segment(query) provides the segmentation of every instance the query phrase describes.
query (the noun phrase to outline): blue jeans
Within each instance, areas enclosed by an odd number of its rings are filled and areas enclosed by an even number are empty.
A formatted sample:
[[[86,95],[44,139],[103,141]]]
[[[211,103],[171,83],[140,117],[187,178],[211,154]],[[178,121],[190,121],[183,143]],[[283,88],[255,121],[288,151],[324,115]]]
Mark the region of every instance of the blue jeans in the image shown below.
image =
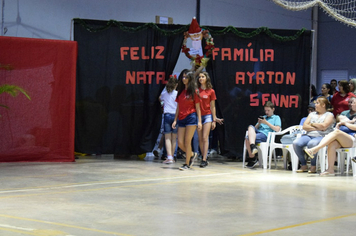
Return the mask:
[[[263,133],[262,133],[256,129],[256,127],[252,125],[249,125],[254,128],[256,134],[256,138],[255,143],[257,143],[266,142],[267,140],[267,136]],[[248,135],[246,135],[245,139],[248,139]]]
[[[212,122],[213,121],[212,116],[211,114],[207,114],[209,115],[205,115],[201,116],[202,121],[202,125],[206,123]]]
[[[174,130],[172,127],[172,124],[175,118],[175,114],[173,114],[165,113],[164,116],[164,132],[162,133],[166,134],[171,133],[175,133],[176,135],[178,128],[177,130],[177,126]]]
[[[198,113],[194,112],[190,114],[182,120],[179,120],[178,118],[178,127],[180,127],[193,126],[193,125],[197,126],[198,122],[197,114]]]
[[[311,148],[317,146],[322,139],[324,137],[311,137],[307,135],[302,135],[301,137],[294,140],[293,143],[293,147],[295,152],[299,159],[301,163],[301,165],[306,165],[305,153],[303,149],[306,145],[308,147],[306,148]],[[316,158],[317,154],[315,154],[313,159],[311,159],[311,164],[312,166],[316,166]]]

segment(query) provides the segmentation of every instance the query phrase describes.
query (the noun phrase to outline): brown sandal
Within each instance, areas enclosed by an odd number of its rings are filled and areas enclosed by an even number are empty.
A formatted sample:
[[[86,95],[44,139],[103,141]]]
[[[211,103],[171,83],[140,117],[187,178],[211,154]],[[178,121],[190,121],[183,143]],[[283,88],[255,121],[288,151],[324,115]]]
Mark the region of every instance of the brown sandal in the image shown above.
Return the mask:
[[[299,173],[308,172],[308,167],[306,164],[305,166],[301,166],[300,169],[299,169],[295,172]]]
[[[316,173],[316,166],[311,166],[309,171],[307,172],[310,173],[314,173],[312,174]]]

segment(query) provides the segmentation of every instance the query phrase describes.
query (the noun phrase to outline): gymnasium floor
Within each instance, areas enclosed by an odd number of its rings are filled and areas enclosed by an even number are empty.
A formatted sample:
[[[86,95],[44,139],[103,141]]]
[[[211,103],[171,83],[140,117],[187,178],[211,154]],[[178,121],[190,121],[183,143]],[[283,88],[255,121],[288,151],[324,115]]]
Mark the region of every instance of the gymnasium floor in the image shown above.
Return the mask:
[[[134,235],[138,236],[155,235],[267,235],[354,235],[356,230],[356,179],[351,176],[321,177],[305,173],[299,174],[283,170],[281,161],[277,169],[265,170],[259,168],[251,170],[242,167],[242,162],[234,162],[219,158],[210,161],[210,165],[202,170],[196,162],[193,169],[179,172],[178,167],[183,163],[182,159],[172,165],[165,165],[155,161],[141,161],[135,158],[121,159],[90,157],[77,159],[74,163],[0,163],[0,235],[10,236],[25,235],[52,236],[81,236]]]

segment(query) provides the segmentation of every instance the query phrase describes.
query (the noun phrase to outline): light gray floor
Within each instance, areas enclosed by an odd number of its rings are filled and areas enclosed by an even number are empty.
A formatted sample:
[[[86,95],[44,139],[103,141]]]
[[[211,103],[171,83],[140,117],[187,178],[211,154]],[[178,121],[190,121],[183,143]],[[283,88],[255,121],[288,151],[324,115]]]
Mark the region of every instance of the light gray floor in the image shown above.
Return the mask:
[[[74,163],[0,163],[0,235],[12,236],[21,235],[55,236],[59,235],[92,236],[111,235],[292,235],[355,235],[356,225],[356,181],[352,176],[320,177],[315,175],[311,176],[305,173],[299,174],[283,170],[280,166],[277,170],[249,169],[242,168],[242,162],[231,162],[219,160],[211,161],[209,166],[203,169],[196,165],[190,171],[178,171],[181,161],[173,165],[165,165],[155,161],[124,160],[81,158]]]

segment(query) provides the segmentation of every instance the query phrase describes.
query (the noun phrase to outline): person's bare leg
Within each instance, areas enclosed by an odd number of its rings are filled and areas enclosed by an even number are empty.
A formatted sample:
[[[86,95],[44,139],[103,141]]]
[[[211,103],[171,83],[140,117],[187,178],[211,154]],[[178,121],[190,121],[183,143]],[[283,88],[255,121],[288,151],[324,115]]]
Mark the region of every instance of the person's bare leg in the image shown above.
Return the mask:
[[[165,135],[165,143],[167,155],[167,159],[164,161],[163,162],[164,164],[168,164],[172,163],[174,158],[173,159],[174,151],[172,153],[172,145],[173,147],[172,143],[173,141],[176,142],[176,140],[173,140],[173,133],[168,133],[166,134]]]
[[[328,169],[326,171],[331,174],[335,173],[334,172],[334,165],[336,157],[336,149],[340,148],[342,146],[336,141],[334,141],[329,144],[328,145],[327,156],[328,154]]]
[[[172,146],[171,149],[172,155],[173,157],[175,152],[177,141],[177,134],[176,133],[172,133]]]
[[[204,144],[203,139],[203,130],[204,128],[201,129],[197,131],[198,135],[199,146],[201,153],[202,157],[203,155]],[[204,127],[204,125],[202,126]]]
[[[186,149],[184,140],[185,136],[185,132],[186,128],[184,127],[178,127],[178,133],[177,131],[178,139],[178,145],[180,149],[184,152],[186,152]]]
[[[248,135],[249,143],[251,144],[255,144],[256,140],[256,132],[254,127],[253,126],[249,126],[248,129]]]
[[[327,135],[322,139],[318,145],[310,149],[305,149],[305,151],[309,156],[308,152],[313,155],[314,154],[315,154],[322,148],[328,145],[334,141],[336,141],[339,143],[341,147],[351,147],[353,146],[353,142],[350,135],[344,132],[337,129]]]
[[[194,125],[190,126],[186,126],[185,131],[184,146],[186,154],[186,163],[189,167],[190,159],[193,155],[191,143],[192,139],[196,129],[196,126]]]
[[[173,156],[172,153],[172,141],[173,141],[172,137],[172,133],[169,133],[165,134],[165,141],[167,156]]]
[[[248,129],[248,133],[247,131],[248,137],[248,139],[245,139],[246,149],[250,158],[254,158],[254,154],[252,154],[252,151],[250,146],[251,144],[255,144],[256,137],[256,133],[254,128],[253,126],[249,126]]]
[[[209,122],[210,123],[205,123],[202,128],[202,129],[198,131],[199,143],[200,149],[202,153],[203,160],[206,161],[207,159],[207,154],[209,146],[209,136],[211,128],[211,123]]]

